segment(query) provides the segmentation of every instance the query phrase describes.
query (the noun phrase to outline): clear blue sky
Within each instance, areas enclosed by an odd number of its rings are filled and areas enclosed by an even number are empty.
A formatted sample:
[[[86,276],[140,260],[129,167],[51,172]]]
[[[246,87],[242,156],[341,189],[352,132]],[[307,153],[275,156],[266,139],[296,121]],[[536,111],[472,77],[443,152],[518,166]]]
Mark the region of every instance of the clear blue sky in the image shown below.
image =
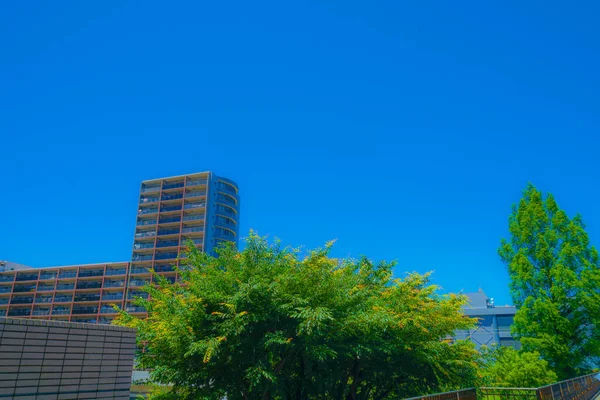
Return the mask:
[[[336,256],[366,256],[398,261],[397,272],[435,270],[434,282],[451,291],[483,289],[500,303],[509,302],[506,272],[496,253],[500,238],[506,235],[509,210],[528,181],[555,195],[562,208],[583,214],[593,241],[600,245],[598,132],[600,127],[600,10],[597,2],[509,1],[505,2],[349,1],[258,1],[247,2],[81,1],[5,2],[0,13],[0,163],[1,258],[40,267],[130,259],[139,184],[144,179],[208,170],[237,181],[242,191],[242,232],[252,229],[310,248],[337,237]]]

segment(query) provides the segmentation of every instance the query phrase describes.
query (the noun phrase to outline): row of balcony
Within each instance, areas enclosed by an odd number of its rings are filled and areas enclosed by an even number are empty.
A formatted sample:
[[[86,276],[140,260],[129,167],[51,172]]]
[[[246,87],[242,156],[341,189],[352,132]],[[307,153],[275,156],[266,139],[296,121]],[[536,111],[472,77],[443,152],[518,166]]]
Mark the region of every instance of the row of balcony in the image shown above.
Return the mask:
[[[9,316],[35,316],[58,315],[64,315],[99,314],[115,314],[118,312],[112,306],[92,307],[72,307],[59,306],[52,309],[48,308],[34,308],[32,311],[31,308],[10,308],[7,314]],[[6,315],[5,310],[0,310],[0,316]],[[133,307],[136,309],[143,308],[141,307]]]
[[[161,190],[166,190],[184,187],[189,187],[193,186],[206,185],[208,181],[205,179],[190,179],[188,178],[185,183],[183,181],[177,182],[167,183],[169,182],[163,182],[161,186],[161,184],[154,184],[142,186],[141,191],[143,193],[156,192]]]
[[[96,269],[72,269],[56,271],[39,271],[15,274],[6,274],[0,275],[0,283],[5,282],[14,282],[12,281],[20,282],[25,281],[48,280],[60,279],[73,278],[98,277],[107,275],[111,276],[118,275],[126,275],[126,268],[107,268],[106,270],[103,268],[98,268]]]
[[[193,221],[203,221],[206,215],[203,214],[187,214],[182,217],[178,215],[174,216],[161,216],[158,222],[160,224],[176,223],[180,222]],[[137,221],[137,226],[141,226],[154,225],[157,223],[156,218],[150,219],[141,219]]]
[[[181,199],[186,198],[186,199],[190,198],[205,197],[208,193],[204,190],[193,190],[185,192],[163,193],[161,197],[157,196],[147,196],[141,195],[139,203],[140,205],[154,203],[161,201],[168,201]]]
[[[186,203],[182,206],[181,204],[173,205],[162,205],[160,208],[160,212],[163,213],[177,211],[194,209],[205,208],[206,204],[205,202],[195,202],[191,203]],[[154,214],[159,212],[159,207],[143,207],[138,210],[138,215],[143,215]]]
[[[72,282],[52,284],[43,283],[41,282],[37,284],[15,284],[11,291],[11,286],[0,286],[0,293],[6,293],[11,292],[20,293],[31,292],[52,291],[56,290],[56,291],[80,289],[118,288],[120,287],[124,287],[124,280],[104,280],[104,284],[101,280],[88,280],[84,281]]]

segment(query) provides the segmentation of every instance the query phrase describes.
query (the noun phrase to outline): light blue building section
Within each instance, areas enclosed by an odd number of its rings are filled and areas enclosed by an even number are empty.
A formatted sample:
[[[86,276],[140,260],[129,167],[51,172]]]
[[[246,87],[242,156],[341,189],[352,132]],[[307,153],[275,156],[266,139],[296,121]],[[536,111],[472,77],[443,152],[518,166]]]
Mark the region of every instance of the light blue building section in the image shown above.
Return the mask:
[[[204,244],[205,252],[216,256],[215,249],[224,242],[234,242],[237,246],[239,243],[239,226],[240,198],[237,184],[231,180],[217,176],[211,173],[208,188],[207,219]]]
[[[467,316],[478,319],[476,327],[469,330],[462,330],[455,332],[454,339],[467,339],[473,341],[478,349],[482,346],[507,346],[516,348],[520,348],[520,343],[512,337],[510,329],[513,323],[516,310],[515,306],[495,306],[493,299],[487,297],[483,290],[477,292],[465,294],[470,300],[469,304],[463,309]]]

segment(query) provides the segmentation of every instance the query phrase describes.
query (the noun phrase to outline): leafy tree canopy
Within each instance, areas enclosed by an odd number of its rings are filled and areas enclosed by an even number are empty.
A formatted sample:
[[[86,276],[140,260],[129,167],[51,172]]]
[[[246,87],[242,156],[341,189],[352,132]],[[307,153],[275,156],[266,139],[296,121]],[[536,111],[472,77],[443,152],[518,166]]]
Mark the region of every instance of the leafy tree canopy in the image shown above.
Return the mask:
[[[502,241],[499,251],[500,258],[507,264],[511,281],[510,287],[513,300],[518,308],[512,333],[521,341],[524,351],[537,351],[550,365],[560,379],[566,379],[588,372],[600,357],[600,268],[598,252],[590,243],[581,216],[577,215],[570,219],[564,211],[560,209],[552,195],[543,196],[532,184],[525,189],[519,204],[514,206],[509,221],[510,239]]]
[[[509,347],[499,347],[495,348],[482,348],[482,354],[484,361],[482,371],[482,386],[495,387],[524,388],[535,388],[547,385],[557,381],[557,375],[551,370],[547,361],[541,359],[540,354],[536,352],[521,352]]]
[[[138,341],[146,350],[140,354],[141,367],[150,368],[153,381],[166,385],[154,398],[201,399],[328,399],[377,399],[398,398],[474,385],[477,373],[477,353],[470,342],[459,341],[452,344],[443,340],[458,329],[469,329],[474,322],[462,314],[461,307],[467,300],[461,295],[438,295],[437,287],[429,284],[429,275],[410,274],[404,279],[393,279],[391,263],[374,263],[364,257],[359,260],[338,260],[328,256],[331,244],[304,257],[296,250],[273,245],[251,232],[243,252],[230,247],[222,249],[217,259],[191,248],[188,257],[188,267],[181,271],[182,284],[171,284],[162,279],[158,287],[146,286],[151,298],[136,301],[150,312],[146,319],[137,319],[122,311],[118,323],[138,328]]]

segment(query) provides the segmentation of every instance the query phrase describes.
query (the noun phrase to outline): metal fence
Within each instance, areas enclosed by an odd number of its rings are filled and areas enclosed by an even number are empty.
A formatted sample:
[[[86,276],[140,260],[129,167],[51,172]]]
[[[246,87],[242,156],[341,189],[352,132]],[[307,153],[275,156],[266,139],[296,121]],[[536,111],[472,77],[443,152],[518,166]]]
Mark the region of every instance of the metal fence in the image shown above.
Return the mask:
[[[477,389],[473,388],[466,389],[457,391],[441,393],[422,396],[410,398],[405,400],[477,400]]]
[[[591,400],[600,393],[600,373],[595,373],[560,382],[550,385],[538,388],[494,388],[486,387],[477,389],[473,388],[451,392],[441,393],[410,398],[404,400],[512,400]]]

